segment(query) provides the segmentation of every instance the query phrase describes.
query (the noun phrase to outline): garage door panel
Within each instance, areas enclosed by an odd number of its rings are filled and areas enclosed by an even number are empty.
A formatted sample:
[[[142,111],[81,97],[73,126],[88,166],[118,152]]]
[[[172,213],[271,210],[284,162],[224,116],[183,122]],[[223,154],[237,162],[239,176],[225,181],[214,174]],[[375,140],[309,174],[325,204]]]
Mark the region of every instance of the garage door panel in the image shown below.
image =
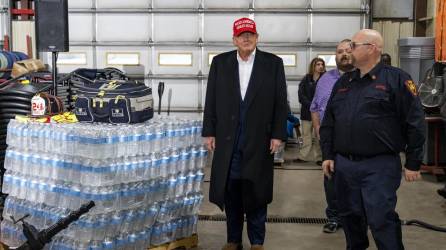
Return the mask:
[[[97,47],[97,58],[98,68],[113,67],[118,68],[124,70],[125,66],[118,64],[114,64],[114,61],[110,61],[110,56],[114,55],[115,57],[119,57],[119,55],[126,55],[130,54],[138,56],[139,64],[144,66],[144,72],[140,72],[146,75],[151,67],[151,50],[147,47],[136,47],[108,46],[106,47]]]
[[[305,42],[308,36],[307,27],[307,15],[280,15],[279,19],[277,15],[271,14],[258,14],[255,19],[256,20],[258,33],[260,34],[259,41],[262,42]]]
[[[154,0],[154,8],[197,8],[199,4],[200,1],[198,0],[180,0],[182,1],[174,0]],[[108,0],[104,0],[106,1]]]
[[[130,66],[134,72],[152,73],[156,75],[196,75],[201,69],[203,74],[209,74],[209,54],[217,54],[235,49],[235,47],[210,45],[205,42],[226,42],[231,46],[233,21],[237,19],[249,16],[248,8],[252,2],[255,8],[264,9],[272,9],[276,8],[286,11],[295,8],[306,8],[311,1],[314,9],[329,8],[346,8],[359,10],[362,0],[335,0],[331,1],[321,0],[230,0],[226,1],[216,0],[134,0],[130,1],[114,0],[69,0],[70,9],[82,8],[87,9],[95,6],[99,9],[122,8],[147,10],[151,4],[154,9],[172,9],[168,12],[158,12],[153,14],[132,12],[124,13],[70,13],[70,42],[87,42],[95,39],[102,44],[97,47],[86,47],[72,46],[71,51],[85,53],[85,65],[59,65],[61,72],[68,72],[81,67],[96,67],[101,68],[111,66],[123,69]],[[337,42],[347,37],[349,38],[360,28],[361,16],[354,14],[315,14],[310,17],[309,13],[263,13],[253,14],[260,37],[259,43],[305,43],[310,36],[313,42]],[[173,89],[172,107],[196,109],[200,103],[204,105],[207,78],[203,81],[194,79],[185,80],[159,79],[155,80],[146,80],[147,84],[154,84],[155,93],[159,81],[166,82],[165,98],[163,98],[163,106],[167,107],[167,95],[169,87]],[[289,66],[285,66],[285,75],[294,78],[305,75],[310,60],[320,54],[326,55],[334,54],[334,48],[323,49],[316,47],[311,48],[302,46],[286,47],[282,44],[278,45],[267,44],[259,49],[280,55]],[[127,53],[124,57],[131,61],[137,53],[140,66],[107,65],[107,55],[111,53],[115,53],[112,59],[122,61],[118,54]],[[196,9],[202,3],[206,9],[241,9],[245,12],[186,13],[182,12],[174,13],[176,8]],[[299,108],[297,92],[299,80],[287,81],[291,106],[296,112]],[[182,45],[174,46],[163,44],[163,42],[195,42],[201,37],[205,43],[204,47]],[[161,44],[151,47],[130,45],[130,42],[146,42],[150,39]],[[124,46],[111,46],[104,43],[112,41],[122,42]],[[45,55],[46,62],[51,62],[51,57],[48,53],[48,59]],[[4,24],[0,29],[0,36],[4,31]],[[313,30],[310,34],[310,19]],[[97,23],[94,26],[95,14]],[[130,46],[125,46],[127,40]],[[200,90],[204,82],[204,89]]]
[[[154,39],[156,41],[197,41],[199,36],[198,27],[198,15],[190,14],[155,14]]]
[[[335,49],[335,48],[331,49],[323,49],[313,50],[312,53],[312,58],[317,57],[322,57],[322,58],[324,61],[326,66],[326,70],[328,71],[336,68]]]
[[[171,107],[194,109],[198,108],[198,90],[199,86],[197,80],[183,80],[165,79],[163,80],[154,80],[152,87],[155,106],[157,111],[159,99],[157,92],[159,82],[165,82],[165,87],[164,94],[162,98],[162,108],[168,108],[168,97],[169,89],[172,89]]]
[[[144,14],[111,14],[107,13],[98,15],[97,21],[98,27],[97,41],[148,41],[150,37],[150,20],[148,15]]]
[[[7,17],[6,13],[1,13],[0,16],[0,22],[1,20],[0,25],[0,40],[3,40],[4,35],[6,35],[6,25],[4,24],[8,23],[8,15]]]
[[[313,21],[313,42],[337,42],[342,40],[346,38],[351,38],[354,33],[360,30],[360,17],[353,15],[349,16],[333,15],[315,15]]]
[[[155,60],[155,64],[152,68],[152,72],[155,74],[198,74],[200,54],[199,48],[193,47],[187,47],[183,48],[179,47],[157,47],[154,54]],[[180,57],[182,61],[175,62],[175,59],[170,59],[169,64],[165,64],[164,59],[165,57],[174,58],[177,56]],[[184,63],[184,57],[191,58],[191,65],[186,65],[188,62]]]
[[[301,75],[305,74],[306,68],[304,65],[306,65],[306,50],[303,48],[295,49],[297,48],[283,48],[271,47],[259,47],[260,50],[272,53],[282,58],[284,63],[285,73],[288,76],[292,76]]]
[[[133,0],[129,1],[115,0],[97,0],[97,7],[100,8],[149,8],[150,6],[150,1],[144,0]]]
[[[269,0],[256,0],[255,3],[255,7],[258,8],[306,8],[308,3],[308,0],[277,0],[273,1]]]
[[[92,15],[88,14],[81,14],[75,13],[77,14],[70,14],[69,17],[69,37],[70,41],[91,41],[93,38],[93,26],[93,22]]]
[[[204,26],[204,41],[232,41],[232,35],[233,31],[232,29],[234,21],[240,18],[249,16],[247,12],[246,14],[219,14],[205,15],[204,20],[205,25]]]
[[[93,1],[89,0],[68,0],[68,7],[71,8],[91,8],[92,6]]]
[[[203,58],[203,74],[208,74],[210,69],[210,65],[212,61],[211,59],[215,56],[215,55],[237,49],[234,47],[207,47],[204,49]]]
[[[82,54],[85,59],[85,63],[62,64],[61,59],[62,55],[59,55],[58,67],[58,71],[61,73],[69,73],[79,68],[92,68],[94,67],[93,58],[93,48],[91,47],[77,47],[70,46],[68,54]],[[47,62],[51,63],[52,57],[51,53],[45,53],[46,55]]]
[[[298,86],[299,82],[297,81],[288,81],[287,84],[288,101],[289,101],[292,111],[300,111],[300,105],[298,95]]]
[[[285,73],[287,76],[291,76],[304,75],[306,72],[308,63],[306,57],[306,50],[302,48],[301,49],[291,48],[279,48],[263,47],[259,47],[260,50],[268,52],[275,54],[279,56],[291,57],[295,57],[295,66],[289,65],[285,65]],[[204,49],[203,60],[204,64],[203,71],[204,75],[209,73],[210,65],[209,58],[218,54],[236,49],[234,46],[233,48],[227,47],[209,47]]]
[[[295,49],[297,48],[275,48],[267,47],[263,48],[261,46],[259,49],[275,54],[281,57],[284,62],[285,74],[288,76],[292,76],[301,75],[305,74],[307,62],[306,57],[306,50],[303,48]]]
[[[223,1],[219,0],[204,0],[205,8],[246,8],[248,9],[251,2],[251,0],[227,0]]]
[[[313,8],[360,8],[362,0],[329,0],[331,1],[323,0],[313,0]]]

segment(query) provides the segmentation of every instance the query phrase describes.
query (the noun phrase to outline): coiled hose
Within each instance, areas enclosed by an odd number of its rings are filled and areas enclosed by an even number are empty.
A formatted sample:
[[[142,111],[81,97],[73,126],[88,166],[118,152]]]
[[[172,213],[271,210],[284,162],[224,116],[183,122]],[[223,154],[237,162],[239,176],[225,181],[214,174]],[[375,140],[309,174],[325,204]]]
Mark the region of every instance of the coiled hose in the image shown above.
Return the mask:
[[[411,226],[411,225],[416,226],[427,229],[435,231],[440,232],[446,233],[446,228],[433,225],[429,224],[425,222],[413,219],[414,220],[401,220],[401,224]]]

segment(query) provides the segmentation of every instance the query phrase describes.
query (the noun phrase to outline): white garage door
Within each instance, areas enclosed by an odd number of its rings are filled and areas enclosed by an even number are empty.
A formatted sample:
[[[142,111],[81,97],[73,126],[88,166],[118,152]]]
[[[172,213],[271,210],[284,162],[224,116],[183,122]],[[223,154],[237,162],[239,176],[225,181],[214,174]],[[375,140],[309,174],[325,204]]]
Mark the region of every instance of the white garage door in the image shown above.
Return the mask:
[[[324,54],[333,54],[335,43],[350,36],[358,30],[369,26],[368,1],[360,0],[224,0],[134,0],[130,1],[114,0],[69,0],[70,52],[60,55],[59,72],[66,73],[80,67],[99,68],[113,66],[136,73],[155,89],[159,81],[165,82],[167,91],[172,89],[172,111],[202,111],[210,61],[215,54],[234,49],[232,45],[232,24],[235,19],[242,17],[250,17],[256,20],[260,39],[258,48],[275,53],[284,58],[286,64],[286,71],[290,102],[293,110],[297,111],[299,107],[297,95],[298,82],[306,72],[308,64],[313,57]],[[163,107],[167,107],[167,98],[163,98]]]
[[[9,5],[8,0],[0,0],[0,49],[3,48],[4,40],[4,36],[10,33],[8,32],[9,26],[9,18],[8,9]]]

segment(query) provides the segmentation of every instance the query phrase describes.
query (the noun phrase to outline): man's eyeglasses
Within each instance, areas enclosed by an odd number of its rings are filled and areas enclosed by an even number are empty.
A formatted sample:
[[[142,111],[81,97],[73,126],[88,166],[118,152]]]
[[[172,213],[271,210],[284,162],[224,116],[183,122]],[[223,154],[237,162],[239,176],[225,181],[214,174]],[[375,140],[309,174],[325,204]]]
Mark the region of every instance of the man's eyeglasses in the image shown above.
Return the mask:
[[[350,42],[350,46],[352,50],[353,50],[359,46],[366,45],[376,45],[372,43],[367,43],[353,42],[354,41]]]

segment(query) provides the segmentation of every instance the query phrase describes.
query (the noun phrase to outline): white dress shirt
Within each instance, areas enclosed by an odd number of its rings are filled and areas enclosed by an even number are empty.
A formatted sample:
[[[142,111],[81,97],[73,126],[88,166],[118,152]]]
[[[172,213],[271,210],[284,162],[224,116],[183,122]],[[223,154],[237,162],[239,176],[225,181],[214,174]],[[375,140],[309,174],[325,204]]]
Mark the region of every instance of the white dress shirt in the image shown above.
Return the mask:
[[[239,76],[240,88],[242,100],[244,100],[248,87],[253,67],[255,56],[256,48],[249,56],[247,61],[244,61],[240,56],[238,50],[237,52],[238,68],[239,72]]]

